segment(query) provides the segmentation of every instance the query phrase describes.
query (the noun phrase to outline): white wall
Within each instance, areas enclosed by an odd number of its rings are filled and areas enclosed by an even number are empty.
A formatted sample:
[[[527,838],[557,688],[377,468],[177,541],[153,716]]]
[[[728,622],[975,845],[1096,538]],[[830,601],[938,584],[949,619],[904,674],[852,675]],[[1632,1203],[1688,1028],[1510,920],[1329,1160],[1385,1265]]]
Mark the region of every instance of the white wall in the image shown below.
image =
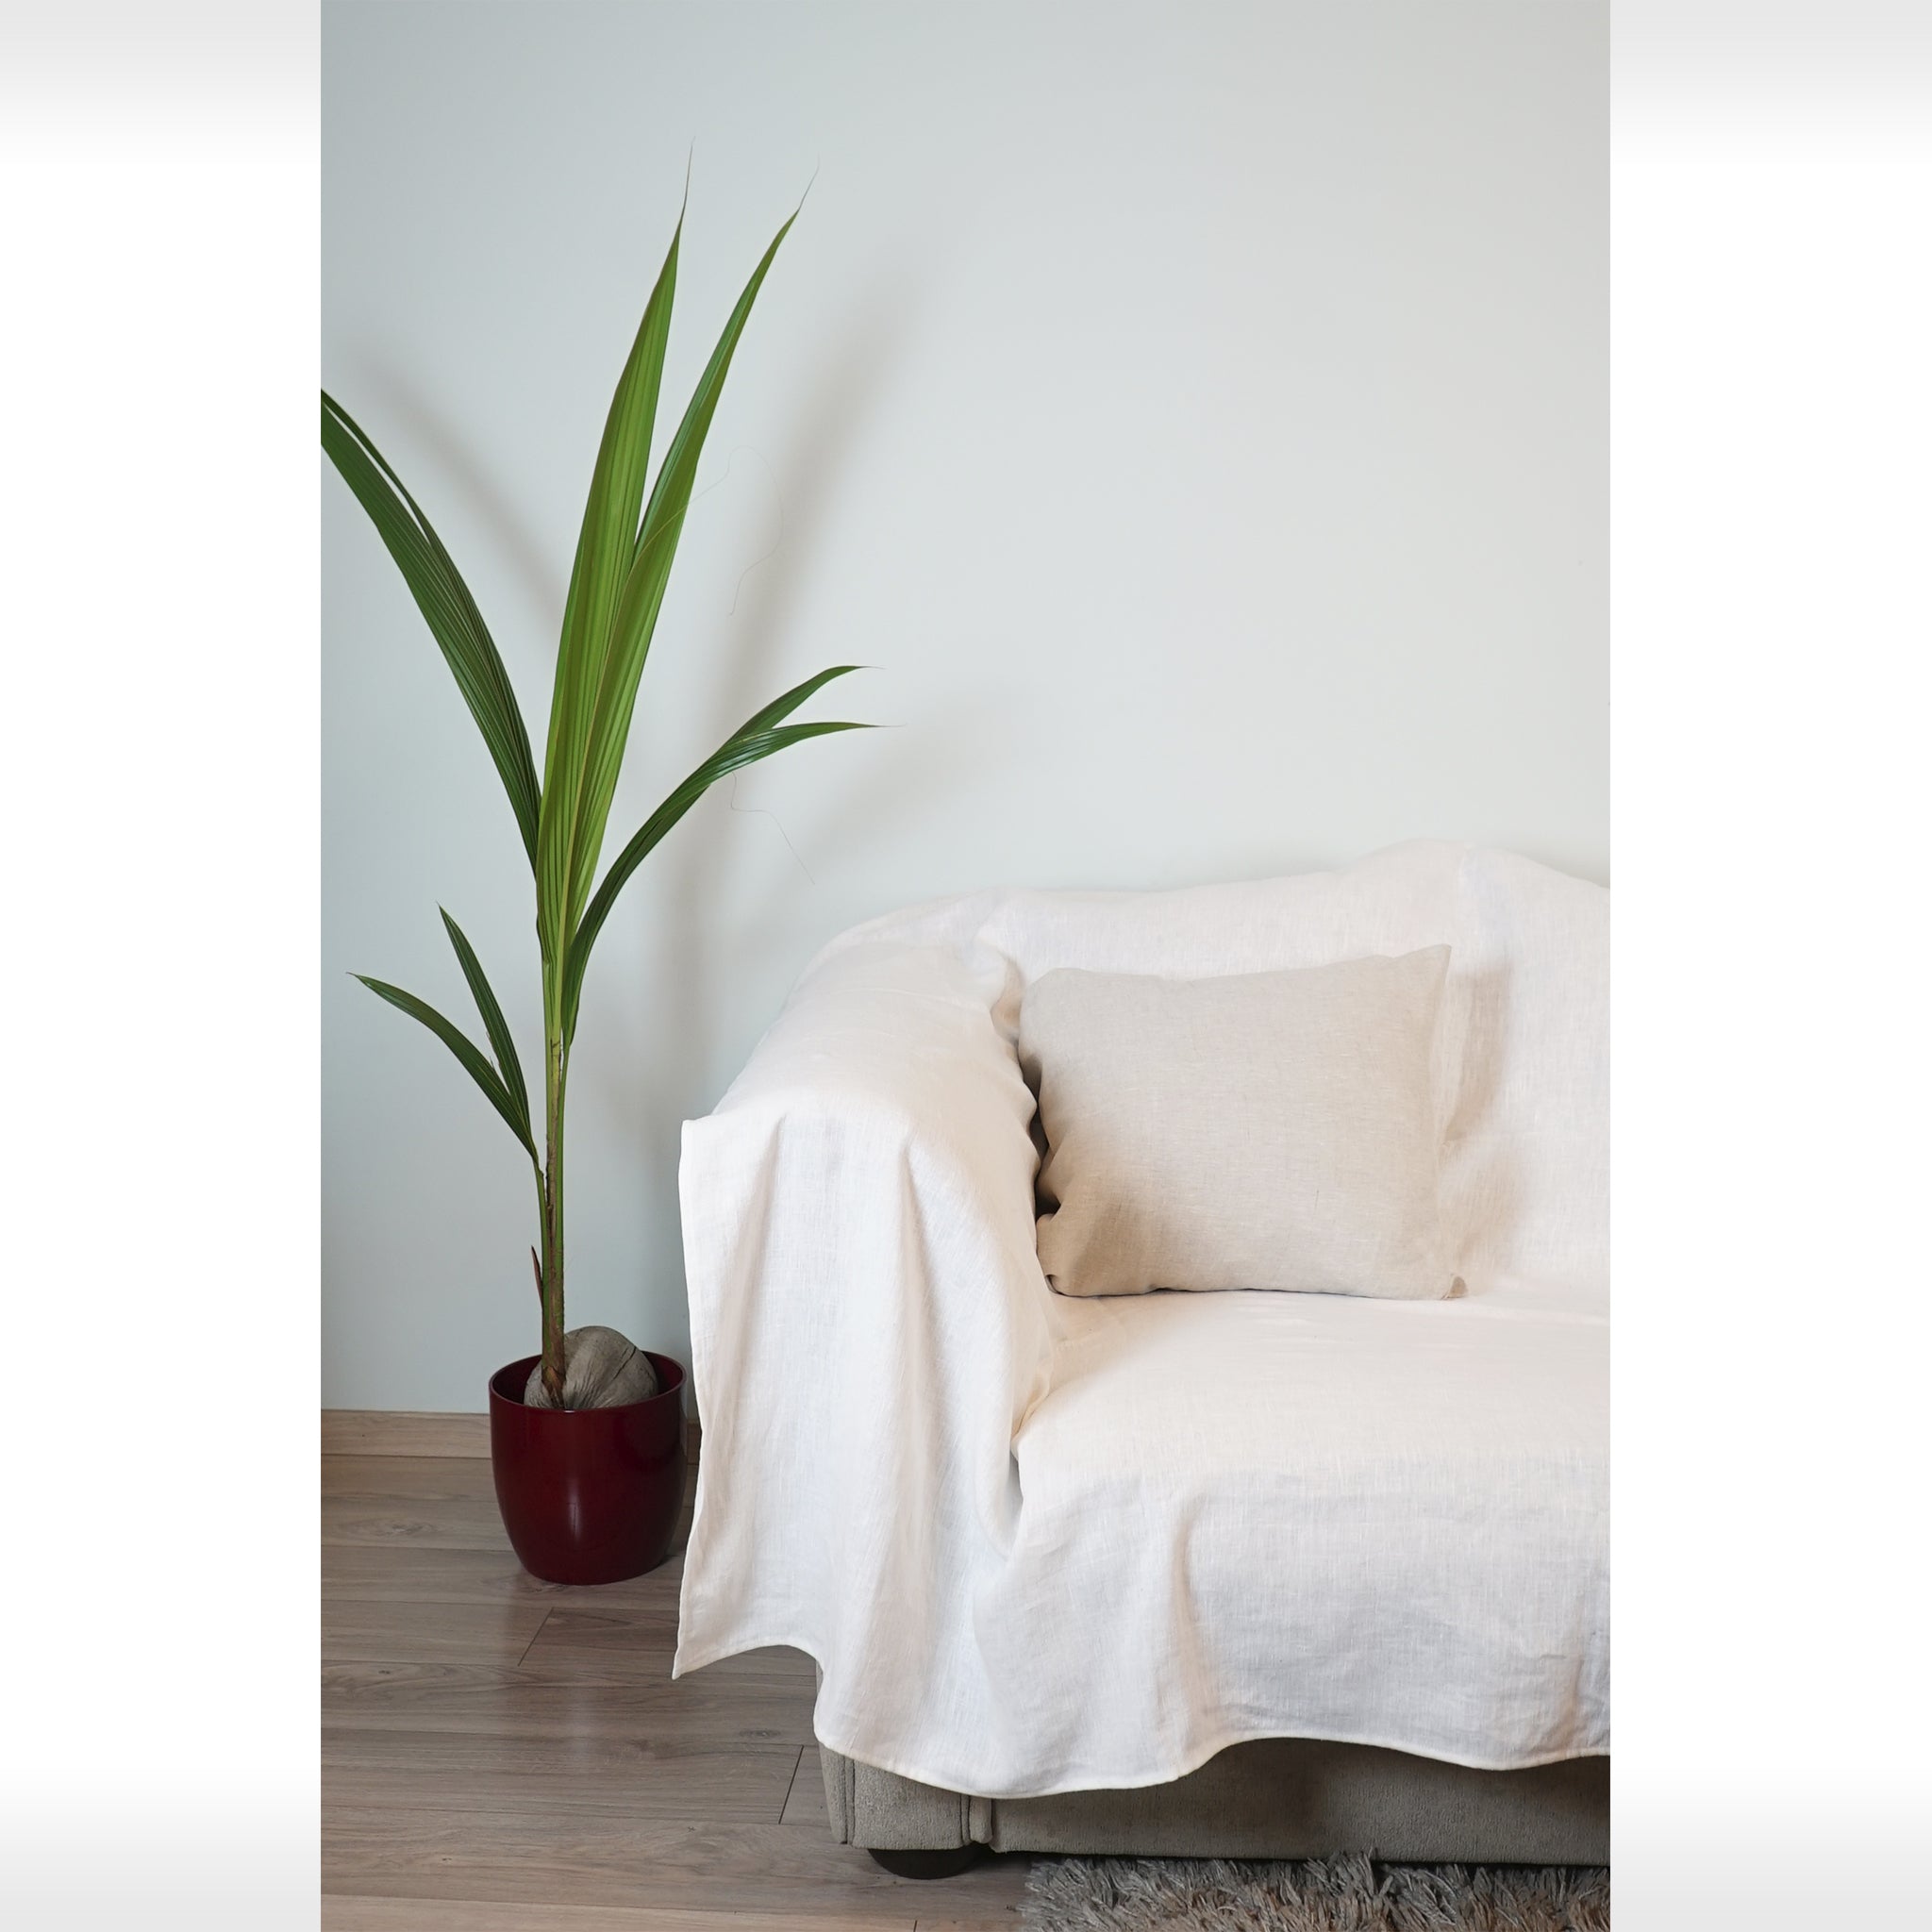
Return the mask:
[[[717,424],[645,682],[611,847],[692,763],[765,698],[828,662],[875,663],[816,708],[898,727],[797,748],[705,801],[631,885],[592,968],[572,1077],[570,1315],[688,1353],[674,1183],[679,1122],[713,1104],[808,956],[839,928],[897,905],[989,884],[1152,886],[1299,870],[1423,833],[1488,841],[1607,878],[1607,70],[1603,8],[1537,0],[1272,6],[812,4],[325,7],[323,375],[423,500],[489,617],[540,744],[569,562],[605,408],[696,159],[666,392],[678,408],[742,279],[808,179],[817,180],[748,329]],[[344,975],[370,971],[470,1018],[436,905],[464,924],[537,1060],[531,880],[498,782],[439,655],[362,513],[331,473],[324,486],[325,1402],[351,1407],[480,1408],[487,1374],[536,1346],[533,1192],[524,1157],[441,1046]]]

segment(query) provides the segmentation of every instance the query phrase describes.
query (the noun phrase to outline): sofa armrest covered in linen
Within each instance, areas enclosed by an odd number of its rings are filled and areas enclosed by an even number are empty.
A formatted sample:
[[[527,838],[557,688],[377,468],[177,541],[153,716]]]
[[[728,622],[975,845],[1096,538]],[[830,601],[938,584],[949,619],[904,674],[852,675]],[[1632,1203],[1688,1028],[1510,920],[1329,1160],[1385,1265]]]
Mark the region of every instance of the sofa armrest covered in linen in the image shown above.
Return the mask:
[[[871,941],[833,951],[809,971],[713,1115],[685,1125],[680,1187],[697,1395],[705,1429],[695,1520],[685,1569],[676,1674],[746,1648],[788,1643],[812,1654],[823,1669],[818,1734],[869,1762],[891,1763],[893,1738],[919,1733],[960,1702],[942,1660],[971,1655],[974,1590],[1011,1541],[1019,1507],[1011,1441],[1051,1372],[1050,1295],[1034,1249],[1032,1098],[995,1016],[1010,969],[994,954]]]

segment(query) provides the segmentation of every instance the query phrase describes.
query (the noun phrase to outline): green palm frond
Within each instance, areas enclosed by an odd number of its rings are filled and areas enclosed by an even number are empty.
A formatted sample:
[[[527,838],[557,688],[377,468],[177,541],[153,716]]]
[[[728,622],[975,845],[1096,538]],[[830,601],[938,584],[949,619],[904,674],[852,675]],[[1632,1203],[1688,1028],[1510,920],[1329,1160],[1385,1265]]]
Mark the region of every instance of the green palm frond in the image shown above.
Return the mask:
[[[526,1145],[532,1139],[528,1105],[527,1087],[511,1035],[496,997],[467,938],[446,909],[439,909],[491,1044],[500,1076],[520,1124]]]
[[[737,344],[778,248],[792,225],[789,219],[773,241],[731,313],[670,446],[640,524],[632,502],[630,526],[591,499],[601,517],[593,533],[589,509],[578,558],[596,548],[595,574],[601,583],[623,565],[623,582],[605,640],[584,639],[573,654],[569,637],[559,654],[539,843],[539,923],[547,958],[560,966],[568,939],[591,892],[639,688],[695,480],[696,468]],[[625,390],[621,383],[610,423],[616,426]]]
[[[838,732],[873,727],[841,720],[790,726],[779,724],[824,684],[858,667],[843,666],[822,672],[773,702],[750,719],[669,794],[620,853],[586,909],[568,948],[562,1008],[566,1045],[574,1035],[582,984],[592,946],[621,891],[647,855],[718,779],[800,741]]]
[[[417,1020],[439,1038],[472,1076],[535,1161],[538,1158],[525,1108],[520,1111],[505,1083],[488,1058],[456,1026],[426,1003],[397,987],[359,974],[353,975],[376,994]]]
[[[539,927],[546,957],[560,959],[572,855],[594,713],[593,694],[600,687],[610,644],[613,617],[628,574],[648,475],[653,433],[675,294],[682,216],[609,408],[581,526],[558,655],[546,751],[544,787],[551,805],[539,828]]]
[[[498,651],[465,584],[426,517],[373,442],[340,405],[322,391],[322,444],[369,516],[402,574],[444,656],[498,770],[534,867],[540,819],[540,792],[527,733]]]

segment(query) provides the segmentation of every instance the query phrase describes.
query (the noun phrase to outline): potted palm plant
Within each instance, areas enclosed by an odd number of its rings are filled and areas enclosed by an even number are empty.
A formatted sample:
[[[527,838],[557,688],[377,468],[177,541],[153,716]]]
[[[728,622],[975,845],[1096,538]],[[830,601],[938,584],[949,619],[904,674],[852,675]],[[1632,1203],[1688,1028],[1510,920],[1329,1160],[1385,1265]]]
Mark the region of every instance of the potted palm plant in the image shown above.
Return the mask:
[[[370,438],[328,392],[322,392],[321,442],[397,564],[453,674],[501,778],[533,874],[542,995],[541,1122],[536,1121],[514,1041],[476,954],[446,910],[442,919],[490,1045],[488,1053],[423,999],[386,982],[358,974],[371,990],[435,1033],[475,1082],[530,1160],[539,1211],[539,1241],[532,1249],[541,1306],[541,1350],[490,1378],[492,1459],[498,1498],[513,1548],[532,1574],[558,1582],[604,1582],[639,1574],[663,1559],[678,1510],[684,1474],[681,1367],[604,1328],[566,1331],[564,1293],[564,1118],[570,1059],[587,962],[618,895],[643,859],[718,778],[807,739],[861,727],[847,722],[786,723],[815,691],[856,667],[836,666],[808,678],[758,710],[674,789],[598,877],[604,841],[639,688],[708,428],[743,327],[791,220],[781,227],[740,296],[645,494],[682,231],[681,216],[608,413],[579,536],[558,644],[541,779],[504,665],[473,597],[421,508]]]

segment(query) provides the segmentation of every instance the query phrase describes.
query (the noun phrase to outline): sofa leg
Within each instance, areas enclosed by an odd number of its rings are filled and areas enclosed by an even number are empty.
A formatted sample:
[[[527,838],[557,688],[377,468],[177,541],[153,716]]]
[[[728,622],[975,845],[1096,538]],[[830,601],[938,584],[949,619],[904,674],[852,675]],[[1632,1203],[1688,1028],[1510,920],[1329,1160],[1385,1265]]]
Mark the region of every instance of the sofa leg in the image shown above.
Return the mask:
[[[988,1847],[977,1843],[944,1849],[916,1850],[871,1850],[868,1855],[884,1870],[897,1877],[913,1880],[936,1880],[958,1874],[973,1867],[988,1855]]]

